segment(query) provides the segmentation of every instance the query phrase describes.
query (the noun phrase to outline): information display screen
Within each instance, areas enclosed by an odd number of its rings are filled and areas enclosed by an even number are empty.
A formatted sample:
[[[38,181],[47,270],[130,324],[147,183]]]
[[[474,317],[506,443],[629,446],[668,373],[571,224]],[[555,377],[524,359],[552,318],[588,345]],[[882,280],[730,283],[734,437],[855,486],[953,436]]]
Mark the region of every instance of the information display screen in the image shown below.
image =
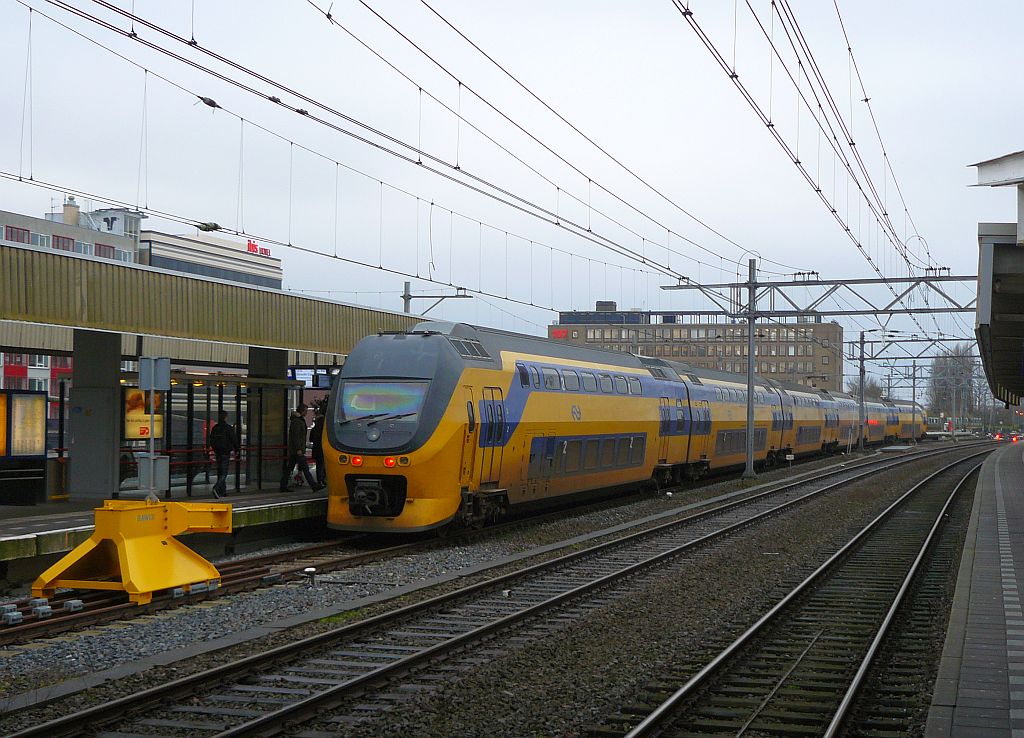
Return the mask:
[[[46,452],[46,396],[41,394],[14,394],[10,396],[11,427],[10,456],[44,456]]]
[[[162,411],[163,393],[159,392],[148,392],[135,388],[127,388],[124,394],[125,399],[124,410],[124,437],[129,440],[146,439],[150,437],[150,422],[153,403],[155,402],[155,415],[152,419],[153,427],[153,438],[159,439],[163,437],[163,415]]]

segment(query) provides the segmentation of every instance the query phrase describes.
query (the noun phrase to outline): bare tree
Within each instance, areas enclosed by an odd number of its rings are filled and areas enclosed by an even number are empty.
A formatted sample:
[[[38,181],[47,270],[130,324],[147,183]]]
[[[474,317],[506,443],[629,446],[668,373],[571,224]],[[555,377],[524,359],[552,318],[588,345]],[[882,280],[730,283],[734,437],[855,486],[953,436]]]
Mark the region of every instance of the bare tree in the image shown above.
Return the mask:
[[[955,407],[956,415],[960,417],[976,414],[979,407],[979,398],[983,396],[977,360],[971,357],[974,348],[972,344],[966,343],[953,346],[932,360],[931,373],[927,389],[927,403],[931,412],[937,416],[940,412],[952,416]]]
[[[864,394],[866,399],[879,399],[883,396],[884,392],[883,388],[879,381],[869,376],[865,379],[865,390]],[[860,384],[859,377],[852,377],[847,382],[847,392],[857,398],[859,398],[859,392]]]

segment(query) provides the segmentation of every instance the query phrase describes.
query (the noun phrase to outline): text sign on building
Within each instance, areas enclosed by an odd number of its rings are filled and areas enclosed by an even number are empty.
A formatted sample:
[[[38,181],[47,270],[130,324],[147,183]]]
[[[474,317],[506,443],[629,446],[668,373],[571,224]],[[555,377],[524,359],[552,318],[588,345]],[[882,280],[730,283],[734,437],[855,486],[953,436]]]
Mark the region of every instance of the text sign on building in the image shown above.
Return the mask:
[[[262,256],[271,257],[271,251],[269,247],[264,247],[257,245],[259,244],[250,238],[247,243],[247,253],[256,254]]]

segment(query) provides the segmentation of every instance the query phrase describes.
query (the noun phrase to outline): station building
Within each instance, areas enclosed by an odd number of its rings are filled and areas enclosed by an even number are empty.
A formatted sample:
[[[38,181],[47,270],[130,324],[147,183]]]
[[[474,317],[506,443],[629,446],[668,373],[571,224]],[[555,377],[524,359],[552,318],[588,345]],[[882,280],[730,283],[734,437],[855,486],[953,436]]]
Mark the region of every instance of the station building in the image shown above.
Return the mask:
[[[594,311],[560,311],[558,322],[548,327],[548,337],[555,340],[685,362],[694,366],[738,373],[746,373],[748,348],[747,327],[745,323],[699,321],[693,316],[677,312],[630,310],[619,310],[613,301],[597,301]],[[843,390],[843,329],[837,322],[823,322],[821,316],[789,323],[756,324],[755,343],[756,371],[763,377],[793,382],[832,391]]]
[[[112,208],[83,211],[73,196],[69,196],[59,211],[47,213],[41,218],[0,210],[0,233],[5,244],[25,244],[127,263],[136,263],[166,270],[242,284],[281,289],[283,278],[282,262],[272,254],[271,249],[250,239],[245,243],[202,233],[194,235],[175,235],[141,228],[145,213],[123,208]],[[65,390],[70,389],[73,366],[70,356],[5,351],[0,354],[0,388],[8,389],[46,391],[52,402],[58,400],[58,387],[63,381]],[[124,362],[123,369],[129,372],[134,368],[130,362]]]
[[[102,385],[107,396],[91,412],[109,415],[102,453],[110,446],[120,456],[113,478],[98,488],[131,489],[135,454],[141,442],[118,417],[138,391],[135,359],[139,356],[167,356],[173,367],[171,388],[162,399],[158,451],[171,456],[172,486],[191,487],[198,473],[205,482],[209,471],[204,451],[206,433],[222,409],[240,429],[245,455],[233,468],[235,484],[262,486],[279,475],[281,434],[289,410],[304,394],[303,382],[295,380],[294,367],[310,365],[328,373],[340,366],[350,345],[365,333],[402,327],[414,319],[282,293],[282,260],[267,246],[250,239],[234,240],[203,232],[178,234],[142,229],[143,213],[127,209],[84,210],[69,196],[61,209],[38,218],[0,209],[0,252],[6,249],[7,261],[0,254],[0,270],[7,270],[6,318],[0,321],[0,390],[46,392],[46,447],[51,457],[75,456],[76,422],[86,410],[82,400]],[[102,361],[104,374],[101,383],[75,365],[82,356]],[[68,483],[80,492],[97,485]],[[99,333],[77,328],[98,327]]]

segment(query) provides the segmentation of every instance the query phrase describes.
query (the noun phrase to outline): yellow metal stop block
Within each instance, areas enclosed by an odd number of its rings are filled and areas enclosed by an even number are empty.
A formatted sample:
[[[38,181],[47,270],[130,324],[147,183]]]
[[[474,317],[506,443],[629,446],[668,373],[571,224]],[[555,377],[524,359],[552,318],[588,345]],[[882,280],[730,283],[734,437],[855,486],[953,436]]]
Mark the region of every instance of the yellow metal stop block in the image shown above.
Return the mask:
[[[31,588],[35,597],[50,597],[59,588],[71,588],[127,591],[131,601],[141,605],[149,603],[155,591],[179,587],[188,590],[194,585],[218,586],[221,575],[212,564],[177,540],[173,536],[187,532],[230,533],[232,529],[231,504],[106,500],[103,507],[95,509],[95,529],[92,536],[39,576]]]

